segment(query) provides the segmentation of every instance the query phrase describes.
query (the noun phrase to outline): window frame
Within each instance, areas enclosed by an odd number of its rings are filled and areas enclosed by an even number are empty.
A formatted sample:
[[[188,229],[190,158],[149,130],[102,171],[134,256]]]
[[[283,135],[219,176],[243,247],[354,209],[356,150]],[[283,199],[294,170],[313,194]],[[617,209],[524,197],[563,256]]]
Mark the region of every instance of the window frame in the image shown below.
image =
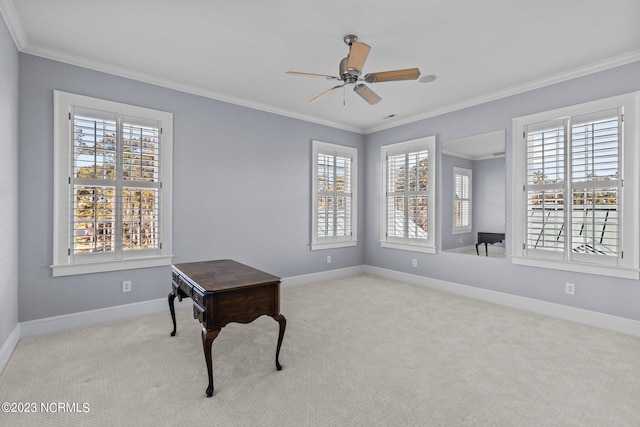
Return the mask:
[[[453,173],[452,198],[453,201],[452,210],[452,235],[463,234],[472,232],[473,226],[473,220],[472,216],[473,206],[473,179],[472,175],[473,171],[470,169],[453,166]],[[468,202],[467,213],[469,223],[465,226],[456,226],[457,218],[457,212],[456,205],[458,200],[466,201]],[[456,186],[456,176],[464,176],[468,177],[468,198],[457,198]]]
[[[312,140],[312,175],[311,179],[312,183],[311,236],[311,242],[310,246],[311,250],[318,250],[358,246],[357,245],[357,148],[330,143],[316,140]],[[337,235],[335,225],[333,236],[318,236],[318,199],[319,194],[318,183],[318,159],[320,153],[334,157],[334,165],[336,157],[347,158],[351,160],[350,173],[350,192],[337,192],[337,186],[333,186],[333,197],[341,196],[344,197],[350,197],[350,210],[349,214],[350,228],[351,232],[349,236],[343,236]],[[334,218],[337,217],[337,206],[334,205]]]
[[[524,265],[634,279],[640,279],[640,239],[638,238],[640,217],[639,208],[638,182],[639,150],[636,146],[639,140],[640,118],[640,92],[631,93],[520,117],[513,119],[513,160],[512,213],[513,211],[511,258],[514,264]],[[566,121],[571,126],[570,119],[599,113],[620,108],[622,116],[620,174],[618,181],[622,184],[620,188],[619,217],[620,254],[615,265],[604,254],[600,260],[594,256],[566,256],[571,249],[566,247],[560,255],[540,251],[527,251],[527,177],[527,126],[536,127],[541,124]],[[574,184],[565,179],[561,190],[567,196]],[[571,148],[567,146],[564,150],[566,158]],[[544,184],[552,190],[559,185]],[[565,176],[570,172],[562,172]]]
[[[382,216],[381,220],[380,239],[381,247],[386,248],[436,254],[436,222],[435,217],[436,207],[435,189],[437,185],[437,176],[436,171],[438,164],[436,152],[436,136],[428,136],[402,142],[385,145],[381,147],[381,164],[382,174],[381,197],[381,210]],[[387,210],[388,200],[388,159],[390,155],[395,155],[416,153],[427,150],[428,165],[427,188],[426,192],[427,200],[427,238],[412,238],[405,234],[403,237],[388,236],[388,214]],[[408,194],[402,197],[408,197],[409,192],[404,192]]]
[[[166,112],[60,91],[54,89],[54,148],[53,205],[53,261],[51,266],[53,277],[170,265],[172,260],[172,167],[173,145],[173,113]],[[160,241],[158,249],[145,249],[129,251],[116,250],[107,260],[102,254],[76,256],[71,255],[73,179],[73,143],[74,127],[72,113],[75,108],[97,110],[111,114],[157,121],[161,129],[159,149],[159,204],[158,208]],[[137,187],[133,183],[125,187]]]

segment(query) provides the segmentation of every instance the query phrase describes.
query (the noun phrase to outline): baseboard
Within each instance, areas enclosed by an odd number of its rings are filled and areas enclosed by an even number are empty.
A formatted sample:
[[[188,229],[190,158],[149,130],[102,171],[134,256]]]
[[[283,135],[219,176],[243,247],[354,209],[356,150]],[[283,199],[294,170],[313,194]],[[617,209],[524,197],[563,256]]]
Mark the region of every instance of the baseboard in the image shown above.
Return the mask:
[[[577,308],[504,293],[411,274],[372,266],[364,266],[365,273],[426,287],[471,298],[558,318],[630,335],[640,337],[640,321]]]
[[[166,298],[151,300],[117,306],[98,309],[45,318],[28,321],[20,323],[20,338],[55,332],[63,330],[86,326],[109,321],[159,312],[164,310],[168,312],[168,302]]]
[[[15,326],[13,330],[4,343],[0,349],[0,375],[8,362],[8,361],[18,342],[21,337],[21,326],[18,322]]]
[[[484,289],[367,265],[361,265],[352,267],[294,276],[282,279],[282,287],[302,285],[321,281],[338,279],[365,273],[401,281],[480,300],[546,315],[640,337],[640,321],[605,314]],[[3,368],[20,338],[38,335],[120,319],[164,311],[168,311],[167,298],[159,299],[45,318],[19,323],[0,350],[0,368]]]
[[[345,268],[325,271],[283,278],[281,283],[283,287],[302,285],[321,281],[338,279],[364,273],[366,268],[363,264],[359,266],[349,267]]]

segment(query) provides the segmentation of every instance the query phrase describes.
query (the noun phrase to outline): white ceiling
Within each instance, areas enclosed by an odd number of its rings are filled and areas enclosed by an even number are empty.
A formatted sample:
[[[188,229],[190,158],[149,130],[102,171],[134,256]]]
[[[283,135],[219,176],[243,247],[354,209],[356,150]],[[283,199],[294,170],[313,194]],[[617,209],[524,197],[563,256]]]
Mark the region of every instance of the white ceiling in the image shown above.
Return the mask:
[[[345,0],[306,1],[302,0],[118,0],[100,1],[78,0],[0,0],[0,9],[20,51],[271,112],[363,133],[376,131],[634,61],[640,60],[640,0],[399,0],[384,2]],[[306,102],[338,82],[284,74],[291,70],[337,76],[339,61],[349,53],[342,37],[351,33],[372,47],[363,73],[418,67],[423,75],[436,75],[436,80],[428,84],[415,81],[375,83],[368,86],[384,99],[372,107],[350,90],[337,92],[317,103]]]

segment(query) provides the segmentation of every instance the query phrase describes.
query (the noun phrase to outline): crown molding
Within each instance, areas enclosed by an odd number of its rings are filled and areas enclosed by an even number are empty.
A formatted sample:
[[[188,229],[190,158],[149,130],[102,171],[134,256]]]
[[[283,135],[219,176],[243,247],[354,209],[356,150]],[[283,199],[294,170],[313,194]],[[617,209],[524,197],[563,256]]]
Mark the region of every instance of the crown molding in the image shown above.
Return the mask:
[[[461,102],[452,104],[433,110],[390,123],[365,129],[365,134],[369,134],[384,130],[393,128],[463,109],[541,88],[598,72],[639,61],[640,61],[640,49],[592,63],[588,65],[518,85],[465,100]]]
[[[92,60],[78,55],[73,55],[53,49],[46,49],[26,44],[20,52],[32,55],[84,68],[146,83],[216,100],[291,118],[362,134],[364,129],[289,111],[235,97],[231,97],[217,92],[148,74],[121,67],[116,67],[105,62]]]
[[[241,106],[299,120],[365,135],[413,123],[433,117],[504,98],[605,70],[635,62],[640,60],[640,49],[609,58],[567,71],[455,103],[402,119],[371,127],[358,127],[319,118],[235,97],[230,96],[184,83],[121,67],[115,67],[105,62],[92,60],[63,52],[31,45],[28,40],[20,22],[12,0],[0,0],[0,12],[3,16],[17,48],[20,52],[45,58],[158,86]]]
[[[10,33],[19,52],[22,51],[28,43],[27,38],[17,14],[12,0],[0,0],[0,14],[2,15]]]

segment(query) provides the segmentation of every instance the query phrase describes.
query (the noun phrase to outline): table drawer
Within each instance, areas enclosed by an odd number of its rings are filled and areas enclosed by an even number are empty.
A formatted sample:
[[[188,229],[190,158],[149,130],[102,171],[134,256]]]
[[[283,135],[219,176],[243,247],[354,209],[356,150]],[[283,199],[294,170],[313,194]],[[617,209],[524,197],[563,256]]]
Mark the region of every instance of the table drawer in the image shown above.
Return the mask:
[[[205,309],[195,302],[193,302],[193,313],[194,319],[197,319],[200,323],[204,323],[205,316]]]
[[[202,307],[205,307],[205,302],[204,304],[205,297],[204,293],[197,287],[194,286],[192,289],[192,293],[191,295],[192,299]]]
[[[192,297],[192,285],[181,277],[182,276],[178,276],[178,285],[180,288],[187,296]]]

